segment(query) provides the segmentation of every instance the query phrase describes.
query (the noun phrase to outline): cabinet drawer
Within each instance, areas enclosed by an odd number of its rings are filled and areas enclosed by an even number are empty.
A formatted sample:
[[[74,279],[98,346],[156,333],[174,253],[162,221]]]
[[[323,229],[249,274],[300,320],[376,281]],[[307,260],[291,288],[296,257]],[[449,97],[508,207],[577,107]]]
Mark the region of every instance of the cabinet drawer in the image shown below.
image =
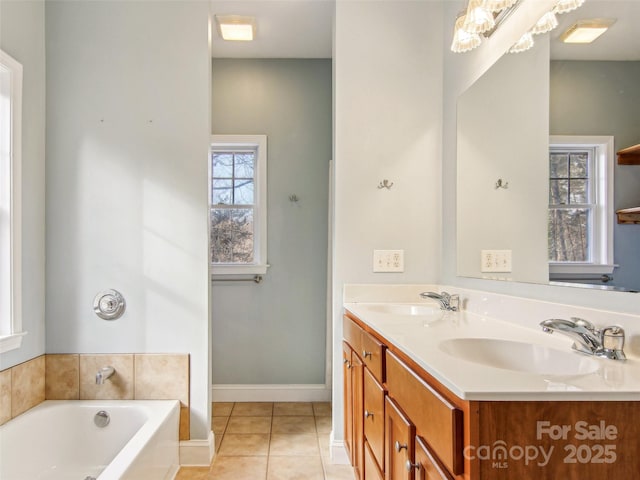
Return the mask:
[[[370,446],[375,459],[379,466],[384,470],[384,404],[385,392],[381,385],[378,383],[369,370],[365,367],[364,372],[364,410],[363,414],[364,424],[364,435]]]
[[[359,356],[362,355],[362,336],[364,332],[361,327],[360,327],[347,316],[343,316],[343,338]]]
[[[421,437],[415,437],[415,456],[414,475],[413,480],[453,480],[453,477],[448,473],[446,469],[441,466],[435,456],[430,453],[429,448]]]
[[[371,451],[369,444],[365,440],[364,457],[364,480],[383,480],[383,477],[375,460]]]
[[[384,373],[384,358],[385,346],[371,335],[363,330],[361,338],[361,349],[360,353],[365,364],[377,380],[381,383],[385,382]]]
[[[386,380],[389,396],[397,402],[416,427],[416,433],[424,438],[435,454],[450,471],[456,475],[463,473],[463,416],[462,412],[438,393],[435,389],[420,378],[397,357],[393,353],[386,351]]]
[[[404,414],[394,401],[387,397],[385,400],[385,474],[387,480],[411,480],[411,469],[407,470],[407,462],[411,462],[413,458],[413,443],[415,434],[415,430],[414,426]]]

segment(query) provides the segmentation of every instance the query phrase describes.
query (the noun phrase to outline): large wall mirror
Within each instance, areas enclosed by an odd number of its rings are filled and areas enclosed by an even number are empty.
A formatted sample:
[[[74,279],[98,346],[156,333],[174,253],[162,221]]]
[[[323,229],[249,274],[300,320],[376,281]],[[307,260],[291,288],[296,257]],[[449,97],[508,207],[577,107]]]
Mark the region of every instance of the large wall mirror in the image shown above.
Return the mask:
[[[459,98],[457,140],[457,272],[459,276],[536,283],[558,283],[630,291],[640,291],[640,224],[617,224],[615,210],[640,206],[640,165],[617,165],[615,155],[608,159],[606,154],[640,143],[640,2],[633,0],[587,1],[580,9],[558,16],[559,28],[544,36],[537,36],[535,48],[519,54],[505,54]],[[616,19],[610,30],[590,45],[563,44],[559,36],[578,20],[596,18]],[[610,235],[596,233],[609,225]],[[604,208],[599,205],[603,199],[609,202]],[[600,265],[588,266],[593,260]],[[609,194],[605,195],[608,178]]]

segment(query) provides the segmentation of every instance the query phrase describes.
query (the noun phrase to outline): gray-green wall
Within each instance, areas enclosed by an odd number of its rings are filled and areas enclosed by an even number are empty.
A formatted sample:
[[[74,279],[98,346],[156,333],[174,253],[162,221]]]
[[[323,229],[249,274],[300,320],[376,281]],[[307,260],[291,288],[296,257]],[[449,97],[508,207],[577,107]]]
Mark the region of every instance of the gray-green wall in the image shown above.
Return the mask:
[[[613,135],[615,151],[640,143],[640,62],[588,61],[552,61],[551,66],[550,105],[550,131],[552,135]],[[621,266],[614,271],[614,285],[640,291],[640,225],[619,225],[614,224],[614,261]],[[624,166],[616,163],[614,177],[614,210],[640,206],[640,166]]]
[[[268,138],[268,261],[271,266],[260,285],[249,282],[214,283],[212,297],[213,384],[325,384],[326,293],[329,163],[331,155],[331,59],[214,59],[212,70],[212,125],[214,134],[266,134]],[[297,203],[288,199],[293,193],[300,199]]]

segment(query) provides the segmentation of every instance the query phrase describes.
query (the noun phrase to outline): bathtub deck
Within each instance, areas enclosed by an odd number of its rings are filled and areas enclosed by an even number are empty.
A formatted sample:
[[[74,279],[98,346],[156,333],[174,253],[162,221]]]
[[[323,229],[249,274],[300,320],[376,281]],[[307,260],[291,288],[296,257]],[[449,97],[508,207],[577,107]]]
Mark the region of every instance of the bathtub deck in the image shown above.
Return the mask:
[[[327,403],[213,403],[212,427],[216,438],[216,455],[210,467],[182,467],[175,480],[284,480],[292,478],[304,478],[308,480],[354,480],[352,468],[347,465],[332,465],[329,456],[329,437],[331,429],[331,405]]]

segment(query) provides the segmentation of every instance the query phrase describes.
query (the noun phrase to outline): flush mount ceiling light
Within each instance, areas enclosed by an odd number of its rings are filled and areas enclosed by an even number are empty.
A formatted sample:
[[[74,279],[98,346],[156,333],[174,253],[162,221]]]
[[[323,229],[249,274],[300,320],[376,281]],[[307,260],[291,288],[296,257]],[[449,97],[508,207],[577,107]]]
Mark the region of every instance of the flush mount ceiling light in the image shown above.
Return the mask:
[[[215,17],[219,32],[222,38],[227,41],[251,41],[254,39],[256,27],[255,18],[250,16],[230,15],[215,15]]]
[[[560,36],[560,40],[565,43],[591,43],[606,31],[609,27],[615,23],[615,19],[601,19],[587,19],[578,21],[572,25]]]
[[[455,24],[453,42],[452,40],[451,50],[455,53],[461,53],[469,51],[480,45],[481,41],[480,35],[476,33],[470,33],[464,30],[463,27],[466,15],[462,14],[457,19]]]

